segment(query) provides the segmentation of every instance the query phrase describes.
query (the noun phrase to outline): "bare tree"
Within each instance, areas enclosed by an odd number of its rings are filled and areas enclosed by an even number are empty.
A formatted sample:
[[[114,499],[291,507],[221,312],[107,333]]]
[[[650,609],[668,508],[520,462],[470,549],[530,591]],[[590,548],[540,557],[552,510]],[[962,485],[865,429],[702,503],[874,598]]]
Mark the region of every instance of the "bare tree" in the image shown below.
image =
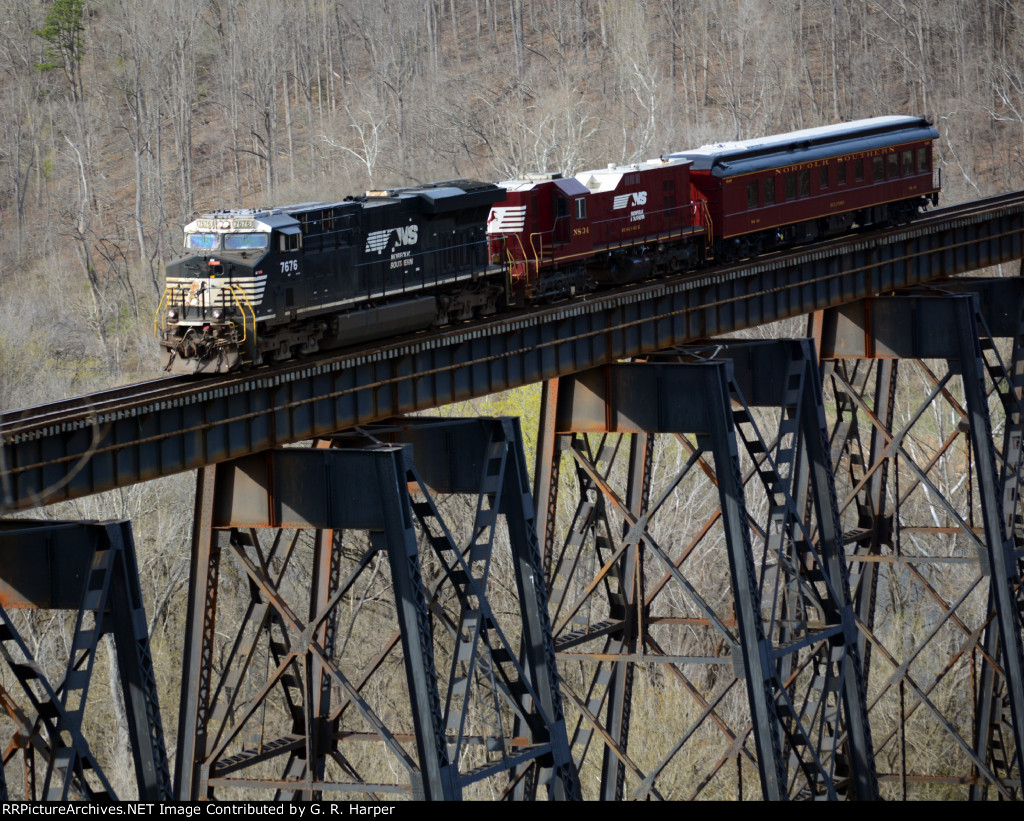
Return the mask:
[[[334,136],[324,135],[323,140],[329,146],[356,158],[365,169],[367,187],[374,189],[377,185],[380,159],[385,150],[389,125],[387,117],[381,117],[376,114],[376,108],[371,101],[362,99],[343,104],[347,121],[342,135]],[[354,140],[346,139],[350,135]]]

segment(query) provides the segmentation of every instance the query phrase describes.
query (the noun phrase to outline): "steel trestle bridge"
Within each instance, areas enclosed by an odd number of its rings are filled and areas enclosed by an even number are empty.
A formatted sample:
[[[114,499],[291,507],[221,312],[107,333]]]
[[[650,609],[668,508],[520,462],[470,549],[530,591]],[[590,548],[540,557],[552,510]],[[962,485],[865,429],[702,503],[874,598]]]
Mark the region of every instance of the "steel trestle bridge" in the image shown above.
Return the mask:
[[[1022,521],[1017,501],[1024,416],[1024,279],[950,280],[963,273],[1024,259],[1024,192],[928,213],[910,225],[838,239],[742,263],[579,297],[546,307],[217,379],[168,378],[6,414],[0,420],[2,509],[13,512],[199,468],[174,781],[165,753],[129,527],[6,519],[0,532],[0,650],[12,674],[0,697],[13,726],[2,787],[9,797],[113,797],[115,790],[89,742],[88,683],[101,635],[114,638],[129,711],[137,790],[141,798],[509,797],[595,798],[1021,796],[1024,700],[1021,618]],[[545,382],[532,489],[518,426],[510,420],[402,419],[407,414],[536,382]],[[14,609],[78,608],[66,670],[54,672],[35,660]],[[812,340],[727,340],[722,334],[813,313]],[[345,637],[358,629],[381,640],[355,649]],[[381,695],[400,668],[401,698]],[[917,739],[929,738],[943,761],[928,760]],[[24,762],[22,784],[10,781],[17,760]]]

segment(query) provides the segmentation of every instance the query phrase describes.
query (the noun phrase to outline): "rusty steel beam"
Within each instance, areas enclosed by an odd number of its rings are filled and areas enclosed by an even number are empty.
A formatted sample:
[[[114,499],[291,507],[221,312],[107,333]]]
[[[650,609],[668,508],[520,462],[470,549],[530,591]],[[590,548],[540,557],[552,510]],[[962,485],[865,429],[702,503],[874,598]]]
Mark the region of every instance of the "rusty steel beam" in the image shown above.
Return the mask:
[[[517,424],[510,420],[419,420],[335,438],[331,448],[277,450],[212,467],[212,495],[200,486],[195,549],[202,560],[206,543],[218,547],[193,573],[190,609],[192,623],[182,690],[199,681],[183,703],[179,798],[218,798],[228,786],[251,797],[304,798],[340,791],[371,797],[395,792],[426,800],[479,796],[477,782],[500,791],[511,778],[557,798],[573,798],[580,792],[569,755],[521,441]],[[241,577],[249,595],[241,621],[224,622],[223,611],[239,608],[224,599],[228,573]],[[442,497],[470,495],[476,510],[467,524],[444,512]],[[359,616],[371,596],[394,603],[394,624]],[[407,702],[381,689],[397,663],[402,664]],[[386,785],[379,782],[383,758],[398,762],[406,776]],[[211,653],[225,659],[223,676],[203,681]],[[275,711],[290,717],[284,724],[270,720]],[[508,534],[507,548],[496,537],[501,529]],[[420,567],[426,561],[431,578],[425,582]],[[511,581],[517,593],[506,602]],[[315,579],[311,590],[302,573]]]
[[[102,711],[88,699],[99,642],[104,635],[112,636],[134,769],[135,788],[140,801],[165,801],[171,799],[171,785],[137,568],[131,528],[127,522],[72,522],[11,520],[0,522],[0,553],[3,580],[0,584],[0,652],[8,672],[0,694],[8,736],[1,767],[4,800],[117,800],[111,780],[113,763],[89,744],[97,742],[94,722],[85,722],[87,711],[96,719]],[[25,621],[13,619],[10,610],[62,610],[76,613],[71,634],[66,640],[71,652],[59,677],[47,676],[42,659],[35,658],[23,636]],[[5,769],[16,765],[20,753],[24,775],[22,792],[11,792]]]
[[[572,753],[582,767],[595,743],[604,759],[601,796],[664,797],[673,762],[694,735],[714,727],[727,747],[718,761],[704,755],[701,783],[686,788],[697,795],[711,780],[722,781],[726,762],[741,771],[744,760],[757,763],[763,797],[836,796],[851,791],[868,798],[877,792],[856,643],[828,458],[824,450],[824,421],[812,347],[800,341],[703,347],[687,357],[688,363],[615,365],[560,380],[554,430],[566,440],[564,450],[549,445],[546,460],[571,455],[577,466],[580,500],[563,545],[549,545],[556,646],[566,661],[590,658],[594,670],[569,697],[578,706]],[[655,752],[646,728],[644,744],[631,750],[630,719],[642,706],[630,701],[629,686],[638,656],[660,664],[694,701],[698,714],[689,727],[662,713],[658,731],[678,740]],[[712,478],[720,509],[692,535],[674,530],[659,537],[652,529],[678,489],[702,470]],[[733,608],[720,611],[688,568],[708,534],[718,528],[724,538]],[[677,439],[685,445],[663,487],[637,488],[649,472],[639,467],[642,440],[658,432],[697,434]],[[682,624],[709,623],[719,647],[714,660],[667,650],[684,639],[664,630]],[[772,502],[768,523],[747,509],[737,441],[756,468],[751,475]],[[785,409],[786,426],[774,440],[763,435],[750,408],[767,405]],[[738,680],[745,689],[751,725],[733,725],[720,712]],[[637,436],[624,493],[617,488],[616,454],[627,447],[615,434]],[[700,661],[720,660],[724,651],[738,677],[714,673],[710,690],[698,683]],[[663,610],[678,599],[704,618],[669,619]],[[812,598],[819,622],[801,615]],[[844,737],[847,752],[838,755],[835,738]],[[751,542],[751,524],[759,535],[756,555]],[[770,562],[777,581],[764,576]],[[753,733],[753,749],[744,742]]]
[[[408,501],[402,490],[406,457],[400,449],[386,448],[375,452],[330,450],[291,450],[256,455],[205,470],[198,491],[183,694],[176,790],[179,800],[213,798],[219,786],[246,784],[258,793],[263,785],[262,767],[304,745],[307,728],[293,726],[304,718],[303,708],[322,703],[322,682],[314,691],[309,680],[298,691],[294,688],[315,657],[329,672],[342,705],[351,707],[405,767],[409,780],[403,790],[418,798],[455,798],[438,722],[437,688],[429,644],[425,644],[423,599]],[[370,530],[370,545],[355,570],[367,567],[376,555],[386,555],[390,569],[416,742],[414,755],[400,746],[352,678],[339,667],[341,660],[322,643],[326,610],[301,621],[280,576],[268,572],[274,562],[300,563],[292,554],[301,549],[297,532],[283,547],[283,530]],[[278,692],[293,712],[293,724],[284,735],[254,747],[245,739],[254,726],[227,720],[239,709],[238,683],[250,677],[254,659],[261,653],[268,666],[277,668],[242,710],[252,714],[271,692]],[[248,617],[240,624],[214,626],[222,607],[220,585],[231,558],[253,591]],[[229,660],[232,677],[216,682],[210,661],[220,632],[233,628],[238,631]],[[315,762],[307,762],[311,769],[275,785],[278,791],[319,791]],[[335,780],[373,795],[373,788],[347,763]],[[253,767],[252,775],[225,778]],[[260,540],[260,530],[272,533],[270,540]]]
[[[540,710],[535,713],[516,714],[514,736],[529,738],[532,745],[551,747],[540,763],[540,773],[534,772],[514,786],[518,798],[535,797],[539,778],[547,785],[553,799],[578,798],[579,784],[572,763],[565,734],[565,720],[555,661],[537,530],[537,518],[531,496],[518,419],[414,419],[364,427],[360,435],[369,435],[376,441],[406,444],[412,448],[418,479],[435,494],[493,494],[496,498],[486,506],[502,517],[508,533],[512,575],[519,603],[519,624],[508,626],[507,632],[520,632],[522,673],[511,671],[510,681],[523,674],[531,683],[530,697]],[[434,513],[421,504],[414,506],[422,528],[430,532]],[[492,517],[480,508],[475,523],[477,529]],[[493,483],[498,474],[505,475],[499,490]],[[468,552],[480,555],[482,546],[477,536],[477,546]],[[532,782],[531,792],[526,792],[526,781]],[[337,441],[350,441],[351,435]]]
[[[1022,651],[1019,597],[1021,562],[1017,487],[1020,462],[1020,344],[1024,283],[1017,279],[964,281],[944,290],[877,298],[826,313],[822,323],[823,358],[837,404],[832,446],[837,476],[843,476],[843,506],[853,574],[861,578],[856,594],[862,634],[872,651],[870,706],[877,755],[898,753],[896,771],[884,775],[902,786],[903,795],[944,775],[925,771],[905,740],[909,724],[935,726],[951,748],[940,766],[955,771],[973,799],[993,790],[1004,798],[1021,794]],[[877,589],[886,589],[887,611],[896,602],[929,628],[904,637],[892,636],[893,618],[879,619]],[[976,691],[972,719],[964,722],[959,700],[947,704],[944,690],[967,675]],[[899,359],[901,380],[920,379],[927,394],[908,409],[907,388],[897,389],[891,370]],[[1003,415],[1002,447],[993,442],[993,412]],[[945,432],[933,422],[949,412],[958,424]],[[895,709],[900,722],[884,726],[880,717]],[[927,527],[916,527],[921,508],[931,511]],[[1000,348],[998,338],[1011,337],[1013,345]],[[865,445],[862,427],[867,429],[872,443]]]

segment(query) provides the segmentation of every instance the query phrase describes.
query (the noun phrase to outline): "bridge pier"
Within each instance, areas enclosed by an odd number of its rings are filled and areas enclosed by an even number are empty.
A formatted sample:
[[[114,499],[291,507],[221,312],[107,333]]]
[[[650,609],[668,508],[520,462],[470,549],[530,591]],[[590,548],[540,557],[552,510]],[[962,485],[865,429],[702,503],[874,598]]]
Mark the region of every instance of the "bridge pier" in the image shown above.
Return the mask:
[[[835,403],[831,440],[868,683],[869,714],[881,778],[892,797],[983,797],[989,790],[1004,798],[1021,797],[1021,722],[1024,718],[1020,620],[1021,532],[1018,493],[1020,467],[1024,285],[1020,279],[962,281],[938,291],[875,298],[826,312],[820,326],[823,371]],[[908,737],[916,733],[929,738],[928,747],[945,751],[938,760],[927,760]],[[1002,423],[998,443],[993,441],[992,413]]]
[[[839,491],[836,537],[827,538],[828,515],[803,528],[822,544],[845,544],[852,594],[843,655],[864,665],[858,703],[865,734],[836,755],[835,773],[844,774],[850,758],[878,759],[884,794],[895,797],[1020,797],[1024,675],[1021,620],[1024,525],[1018,502],[1024,417],[1024,279],[946,282],[941,290],[868,300],[825,312],[816,332],[830,401],[827,451],[815,451],[811,435],[792,462],[789,515],[807,509],[810,476],[828,485],[834,467]],[[653,468],[650,434],[663,429],[681,401],[703,406],[712,391],[689,384],[670,390],[642,375],[650,364],[608,368],[544,385],[536,481],[558,652],[576,720],[571,747],[585,783],[601,798],[664,796],[660,786],[673,781],[671,759],[699,747],[699,729],[713,722],[733,746],[703,773],[692,763],[691,794],[711,793],[727,759],[736,762],[737,773],[726,791],[742,796],[742,761],[758,763],[764,796],[780,795],[777,784],[795,783],[769,745],[743,746],[744,735],[722,717],[725,689],[719,692],[722,646],[702,659],[666,651],[664,634],[717,627],[723,644],[743,644],[742,606],[762,609],[766,558],[752,595],[733,582],[735,617],[714,620],[701,575],[685,576],[719,518],[730,520],[721,470],[702,459],[709,439],[695,443],[671,426],[683,450],[673,453],[659,443]],[[784,398],[790,375],[765,358],[772,345],[721,343],[706,345],[704,356],[733,358],[732,418],[751,465],[771,450],[775,461],[786,466],[793,457],[774,452],[792,437],[793,404]],[[655,517],[682,494],[694,508],[708,505],[686,481],[692,464],[699,464],[718,486],[720,506],[681,533],[658,531]],[[635,692],[649,693],[660,665],[702,709],[694,722],[668,726],[665,714],[646,716]],[[799,534],[779,537],[782,506],[769,501],[766,527],[753,513],[749,483],[744,503],[719,538],[737,543],[750,533],[763,540],[765,557]],[[703,619],[657,612],[674,573],[680,580],[678,599],[705,597]],[[777,437],[745,435],[748,405],[784,408]],[[790,743],[769,699],[760,703],[750,690],[751,729]],[[631,723],[659,721],[658,729],[675,740],[661,759],[650,758],[651,725],[641,723],[644,746],[630,745]],[[789,615],[754,640],[794,643]],[[840,777],[832,784],[836,794],[868,795],[871,788]],[[747,468],[772,500],[778,490],[764,468]],[[652,567],[658,560],[675,566],[654,586]],[[574,467],[576,494],[565,506],[566,473]],[[779,594],[777,600],[785,615],[800,611]],[[719,676],[693,674],[702,661]],[[568,664],[581,668],[575,680],[564,672]],[[795,667],[779,664],[779,682]],[[926,761],[922,747],[943,753]],[[666,491],[650,490],[661,474]],[[734,665],[749,686],[751,680],[743,665]],[[803,585],[806,568],[792,575]]]
[[[328,448],[277,450],[204,469],[198,494],[176,789],[179,799],[240,796],[255,798],[384,797],[398,793],[432,800],[514,793],[532,798],[540,788],[557,799],[579,794],[568,752],[547,616],[518,425],[512,420],[422,420],[337,438]],[[379,784],[367,775],[404,769],[405,779]]]
[[[642,364],[605,366],[547,387],[540,428],[537,483],[544,511],[545,555],[556,644],[567,698],[575,706],[571,749],[582,779],[604,798],[769,797],[874,797],[877,793],[855,627],[825,440],[824,417],[815,357],[809,342],[722,343]],[[568,502],[566,536],[555,539],[559,481],[567,460],[575,471],[577,493]],[[744,776],[744,762],[759,773],[759,793]],[[770,420],[757,407],[773,407],[782,419]],[[687,524],[671,519],[685,513]]]

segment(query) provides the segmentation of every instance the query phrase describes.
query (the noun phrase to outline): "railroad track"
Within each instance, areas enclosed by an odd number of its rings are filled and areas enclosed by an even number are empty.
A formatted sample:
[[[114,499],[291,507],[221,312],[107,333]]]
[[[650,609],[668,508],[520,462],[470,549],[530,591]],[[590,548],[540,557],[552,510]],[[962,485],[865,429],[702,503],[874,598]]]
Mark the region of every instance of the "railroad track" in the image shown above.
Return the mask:
[[[246,372],[217,377],[169,377],[125,386],[0,414],[0,441],[15,441],[34,432],[50,429],[60,430],[127,412],[175,402],[188,402],[209,393],[233,392],[251,380],[288,379],[289,375],[314,367],[327,366],[353,359],[376,358],[392,350],[406,351],[418,345],[431,346],[451,336],[488,332],[533,319],[539,322],[570,309],[586,311],[589,306],[607,306],[623,300],[632,301],[650,291],[713,278],[737,277],[750,270],[767,266],[784,266],[816,253],[835,254],[893,232],[917,231],[965,217],[978,217],[1013,206],[1024,206],[1024,190],[925,212],[911,224],[869,233],[849,235],[732,264],[703,269],[674,277],[634,283],[615,290],[582,295],[545,308],[535,307],[450,327],[421,332],[382,345],[377,341],[363,346],[275,364]]]
[[[122,448],[144,445],[157,450],[156,464],[117,479],[96,479],[97,490],[196,466],[247,452],[232,443],[240,431],[224,432],[232,424],[244,426],[249,447],[263,449],[351,425],[476,396],[629,356],[765,323],[858,298],[1023,256],[1024,191],[930,211],[909,225],[838,238],[742,262],[649,281],[449,327],[218,377],[170,377],[2,414],[0,424],[5,485],[18,484],[25,474],[80,470],[89,453],[114,461],[103,470],[119,476]],[[23,480],[34,488],[54,486],[52,480]],[[200,437],[202,442],[170,442],[174,437]],[[89,491],[67,490],[66,497]]]
[[[115,410],[124,406],[126,402],[144,401],[147,396],[152,398],[169,396],[177,386],[187,387],[191,381],[188,377],[171,377],[119,387],[23,409],[0,413],[0,429],[7,431],[16,431],[20,429],[57,423],[81,413],[91,414]]]

